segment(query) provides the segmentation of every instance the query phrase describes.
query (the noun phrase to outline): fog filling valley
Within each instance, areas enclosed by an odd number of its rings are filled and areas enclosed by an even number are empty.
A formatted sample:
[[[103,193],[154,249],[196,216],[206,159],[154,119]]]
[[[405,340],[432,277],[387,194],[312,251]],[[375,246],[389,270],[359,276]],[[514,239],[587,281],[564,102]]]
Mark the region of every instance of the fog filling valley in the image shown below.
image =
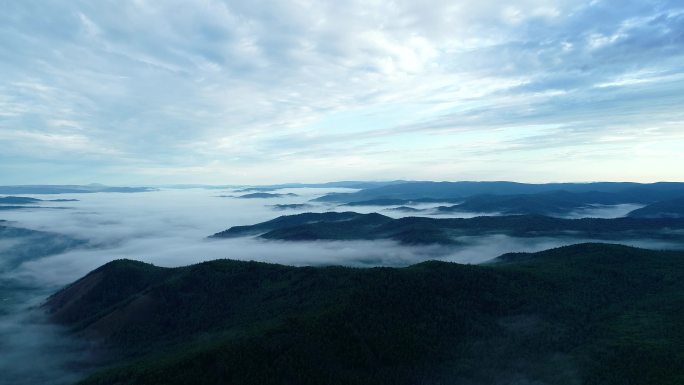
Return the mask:
[[[180,266],[221,258],[259,261],[299,266],[308,265],[341,265],[362,267],[383,266],[405,266],[431,259],[463,263],[482,263],[507,252],[536,251],[587,241],[575,238],[517,238],[501,234],[459,237],[459,245],[406,246],[389,240],[375,241],[324,241],[302,242],[267,241],[252,237],[224,239],[207,239],[210,235],[236,225],[249,225],[272,219],[278,216],[309,212],[341,211],[376,212],[393,217],[410,215],[377,206],[344,206],[308,201],[330,192],[355,191],[342,189],[281,189],[277,193],[297,195],[266,199],[242,199],[236,190],[196,189],[169,189],[140,193],[60,194],[59,198],[79,200],[74,202],[44,202],[41,208],[3,211],[0,218],[8,221],[5,225],[44,232],[33,234],[10,234],[0,239],[0,346],[3,355],[0,361],[0,384],[24,384],[71,383],[89,369],[88,359],[98,355],[83,342],[67,336],[65,332],[45,322],[38,307],[47,296],[109,261],[122,258],[134,259],[166,267]],[[568,215],[568,217],[592,216],[609,218],[623,216],[638,205],[601,206]],[[633,246],[661,249],[679,248],[679,244],[639,239],[621,243]],[[312,206],[297,210],[276,210],[270,205],[308,203]],[[441,205],[437,203],[414,206],[428,210],[415,215],[431,216],[430,209]],[[452,213],[441,217],[472,217],[479,213]],[[26,195],[48,199],[44,195]]]

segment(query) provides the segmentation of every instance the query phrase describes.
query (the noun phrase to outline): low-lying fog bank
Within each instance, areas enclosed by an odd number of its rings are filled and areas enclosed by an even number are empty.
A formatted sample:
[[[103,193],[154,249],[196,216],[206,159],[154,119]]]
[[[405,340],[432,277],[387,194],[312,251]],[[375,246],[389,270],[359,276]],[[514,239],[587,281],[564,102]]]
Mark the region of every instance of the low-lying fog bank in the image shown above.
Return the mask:
[[[225,240],[207,240],[207,236],[232,226],[258,223],[278,216],[308,212],[341,211],[380,212],[393,218],[421,214],[393,211],[381,206],[361,206],[353,207],[308,202],[313,198],[338,189],[281,189],[278,193],[298,195],[261,199],[243,199],[219,197],[234,194],[232,190],[187,189],[179,190],[168,189],[134,194],[101,193],[97,194],[64,194],[63,198],[79,200],[71,203],[69,210],[30,210],[4,213],[4,217],[14,225],[37,230],[55,232],[87,241],[87,244],[50,257],[25,262],[13,271],[14,275],[38,284],[43,282],[58,286],[69,283],[102,264],[117,258],[137,259],[163,266],[176,266],[219,258],[246,259],[297,265],[338,264],[360,266],[390,265],[394,266],[407,265],[427,259],[440,259],[466,263],[479,263],[511,251],[534,251],[584,241],[570,238],[558,239],[541,238],[523,239],[494,235],[464,239],[465,244],[457,247],[433,246],[402,246],[390,241],[360,242],[301,242],[295,243],[269,242],[248,238]],[[600,207],[588,214],[600,213],[602,217],[611,217],[631,211],[631,204],[618,207]],[[272,204],[296,204],[307,203],[311,206],[284,211],[273,209]],[[439,217],[472,217],[478,213],[453,213]],[[677,246],[660,242],[652,245],[659,248],[671,248]],[[419,208],[428,210],[438,204],[421,204]],[[634,240],[633,245],[648,246],[649,242]]]
[[[16,282],[9,282],[5,279],[0,279],[0,286],[2,293],[0,308],[0,366],[0,384],[13,385],[26,385],[49,384],[59,385],[73,384],[86,374],[97,359],[97,355],[87,343],[72,336],[64,328],[49,322],[45,314],[39,307],[44,298],[58,288],[44,287],[32,287]]]

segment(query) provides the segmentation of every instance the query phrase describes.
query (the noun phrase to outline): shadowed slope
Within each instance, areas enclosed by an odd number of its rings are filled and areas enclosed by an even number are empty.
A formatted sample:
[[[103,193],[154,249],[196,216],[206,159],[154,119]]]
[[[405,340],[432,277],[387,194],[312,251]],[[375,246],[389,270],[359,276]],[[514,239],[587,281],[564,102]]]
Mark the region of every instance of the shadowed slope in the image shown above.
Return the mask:
[[[684,233],[672,230],[684,230],[684,219],[665,218],[659,219],[623,218],[605,219],[593,218],[571,219],[556,218],[537,215],[488,216],[470,218],[445,218],[407,217],[395,219],[375,213],[368,214],[327,212],[327,213],[309,213],[279,217],[269,221],[249,226],[236,226],[215,234],[212,238],[224,238],[251,235],[257,235],[266,239],[291,241],[314,240],[360,240],[391,239],[407,244],[443,244],[458,243],[458,236],[482,235],[498,233],[519,237],[566,237],[621,240],[643,237],[653,239],[684,240]]]
[[[681,198],[658,202],[633,211],[628,214],[628,216],[636,218],[684,218],[684,197]]]
[[[129,261],[111,262],[51,298],[46,306],[77,332],[102,338],[106,344],[121,353],[120,366],[93,376],[85,383],[110,384],[204,384],[227,383],[254,384],[388,384],[443,383],[488,384],[515,383],[570,384],[679,383],[684,377],[684,334],[678,324],[684,315],[684,253],[651,251],[612,245],[584,244],[532,254],[508,254],[488,266],[471,266],[431,261],[400,269],[387,268],[357,269],[336,267],[298,268],[260,263],[221,260],[175,269],[162,269]],[[102,320],[117,320],[102,330]]]

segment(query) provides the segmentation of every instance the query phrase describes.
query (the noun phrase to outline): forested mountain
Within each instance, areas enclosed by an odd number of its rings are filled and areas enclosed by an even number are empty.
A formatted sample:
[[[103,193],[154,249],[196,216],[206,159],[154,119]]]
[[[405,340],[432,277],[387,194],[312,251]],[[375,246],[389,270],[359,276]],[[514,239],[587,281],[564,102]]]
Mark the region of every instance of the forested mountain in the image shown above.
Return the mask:
[[[684,196],[676,199],[658,202],[652,204],[642,208],[633,211],[628,214],[628,216],[638,218],[684,218]]]
[[[469,212],[511,214],[528,214],[551,215],[566,214],[576,210],[591,208],[595,205],[614,205],[628,203],[642,203],[642,199],[627,197],[622,194],[594,191],[573,193],[565,191],[554,191],[534,194],[504,195],[479,195],[467,198],[463,203],[451,206],[442,206],[437,209],[441,212]]]
[[[380,199],[398,199],[405,200],[428,199],[438,200],[462,198],[485,194],[496,195],[507,195],[534,194],[557,191],[564,191],[572,193],[587,193],[591,192],[619,194],[622,203],[649,202],[670,199],[684,195],[684,183],[661,183],[645,184],[620,182],[572,183],[528,184],[512,182],[408,182],[403,183],[364,189],[354,193],[339,193],[329,194],[316,199],[317,201],[346,203]]]
[[[114,357],[113,366],[86,379],[84,384],[474,384],[680,384],[684,378],[684,335],[680,324],[684,313],[684,252],[651,251],[606,244],[583,244],[532,254],[508,254],[483,267],[431,261],[404,268],[289,267],[253,262],[220,260],[179,268],[162,268],[128,260],[115,261],[99,268],[50,298],[45,307],[55,320],[69,327],[72,332],[104,344]]]
[[[363,214],[352,212],[327,212],[325,213],[308,213],[284,216],[265,222],[248,226],[236,226],[212,235],[212,238],[226,238],[238,236],[257,235],[263,238],[292,241],[309,240],[357,240],[392,239],[406,244],[457,243],[459,236],[476,236],[497,233],[520,237],[538,237],[542,236],[616,240],[641,238],[658,239],[684,240],[684,233],[671,230],[684,229],[684,219],[676,218],[651,219],[637,218],[625,218],[603,219],[593,218],[571,219],[556,218],[536,215],[488,216],[469,218],[443,218],[409,217],[394,219],[377,213]]]

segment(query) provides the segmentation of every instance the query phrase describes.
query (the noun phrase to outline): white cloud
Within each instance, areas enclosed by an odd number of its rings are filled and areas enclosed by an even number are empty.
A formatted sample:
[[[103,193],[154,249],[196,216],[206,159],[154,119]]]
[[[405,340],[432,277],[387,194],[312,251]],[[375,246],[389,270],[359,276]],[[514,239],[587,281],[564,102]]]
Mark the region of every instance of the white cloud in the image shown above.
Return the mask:
[[[15,3],[0,17],[3,27],[0,70],[0,131],[24,128],[44,141],[60,141],[83,152],[88,144],[112,156],[107,166],[128,170],[121,175],[135,175],[135,163],[156,169],[197,169],[213,163],[243,170],[237,174],[251,174],[250,182],[267,181],[273,173],[249,167],[246,160],[258,160],[265,167],[279,167],[284,154],[310,153],[313,164],[324,164],[336,152],[353,151],[343,156],[358,167],[347,171],[362,174],[378,160],[364,149],[374,145],[387,156],[382,163],[395,161],[408,177],[421,178],[421,169],[442,169],[438,161],[423,163],[437,148],[428,140],[414,137],[419,133],[440,133],[443,144],[458,144],[465,130],[483,134],[503,128],[563,123],[572,126],[580,119],[598,129],[637,107],[646,116],[667,107],[674,109],[682,93],[664,92],[670,81],[681,82],[683,42],[675,36],[684,18],[674,2],[655,5],[630,0],[618,7],[599,2],[518,0],[503,7],[495,1],[462,2],[434,1],[423,5],[411,1],[337,2],[270,2],[267,6],[245,1],[204,0],[199,2],[42,2],[38,8]],[[406,136],[423,155],[420,165],[404,159]],[[324,178],[331,170],[320,167],[293,173],[290,178]],[[648,93],[624,94],[636,87],[648,87]],[[510,159],[491,153],[492,160],[505,164]],[[62,161],[78,167],[78,162],[64,155]],[[347,115],[343,124],[334,120],[340,114]],[[127,154],[123,161],[113,151]],[[33,157],[26,151],[21,162]],[[629,107],[617,107],[623,99]],[[449,161],[462,161],[456,154]]]

